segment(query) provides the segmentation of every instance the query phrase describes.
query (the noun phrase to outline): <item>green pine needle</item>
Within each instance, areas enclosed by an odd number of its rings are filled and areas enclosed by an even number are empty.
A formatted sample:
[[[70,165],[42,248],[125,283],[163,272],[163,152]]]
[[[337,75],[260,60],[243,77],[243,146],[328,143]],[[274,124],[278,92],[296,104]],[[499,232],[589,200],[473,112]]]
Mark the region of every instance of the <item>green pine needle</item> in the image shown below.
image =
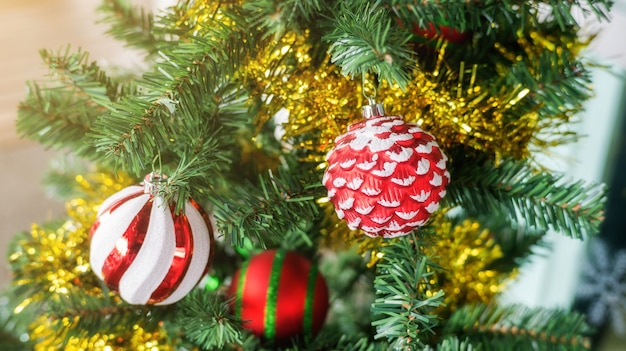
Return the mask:
[[[453,313],[447,322],[443,334],[459,337],[467,337],[472,344],[482,345],[488,350],[495,350],[510,349],[512,345],[517,345],[515,349],[524,350],[565,350],[570,351],[590,349],[590,340],[585,336],[590,334],[590,327],[586,324],[584,315],[578,313],[552,309],[540,308],[531,308],[517,305],[509,306],[483,305],[464,306]]]
[[[343,16],[335,18],[334,29],[323,38],[331,43],[330,52],[332,62],[340,66],[344,74],[354,77],[359,77],[367,73],[377,74],[379,79],[388,81],[392,84],[397,84],[402,88],[406,87],[410,79],[408,73],[413,62],[411,51],[407,49],[408,36],[393,23],[387,10],[375,4],[359,1],[361,2],[352,2],[342,11]]]
[[[542,172],[537,172],[523,161],[505,160],[498,167],[489,161],[482,164],[467,164],[460,168],[456,168],[459,172],[453,174],[453,181],[447,189],[446,201],[453,205],[461,206],[470,213],[475,215],[495,213],[504,213],[517,222],[542,230],[553,229],[572,237],[581,239],[596,234],[604,217],[604,206],[606,198],[604,185],[568,180],[564,177]]]
[[[195,289],[186,296],[177,306],[176,319],[176,323],[182,330],[184,337],[188,339],[203,349],[223,349],[225,345],[238,344],[242,344],[246,335],[241,327],[241,321],[231,313],[229,303],[225,298],[218,294],[206,292],[200,289]]]
[[[393,347],[406,350],[425,347],[429,340],[435,333],[435,328],[439,325],[440,321],[434,310],[443,304],[444,292],[431,286],[430,279],[437,267],[430,259],[422,254],[419,247],[422,243],[413,234],[400,239],[392,245],[384,246],[381,250],[384,258],[377,266],[377,274],[374,281],[377,297],[371,308],[374,319],[372,323],[377,332],[375,339],[386,338]],[[427,229],[423,227],[419,235],[425,235]]]

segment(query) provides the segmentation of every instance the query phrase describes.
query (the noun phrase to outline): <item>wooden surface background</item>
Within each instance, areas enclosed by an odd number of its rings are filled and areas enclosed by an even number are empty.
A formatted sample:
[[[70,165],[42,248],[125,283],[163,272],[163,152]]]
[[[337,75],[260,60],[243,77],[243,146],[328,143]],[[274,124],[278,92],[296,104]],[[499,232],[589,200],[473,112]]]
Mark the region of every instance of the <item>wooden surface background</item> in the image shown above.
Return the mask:
[[[52,160],[60,159],[58,151],[46,150],[39,144],[22,138],[16,134],[15,125],[17,106],[25,95],[27,80],[38,80],[44,78],[48,70],[43,65],[39,55],[39,49],[57,50],[70,45],[74,48],[80,47],[90,53],[90,59],[105,64],[128,66],[138,64],[140,58],[120,43],[105,35],[106,25],[95,24],[100,17],[96,10],[100,0],[0,0],[0,193],[2,199],[0,203],[0,287],[10,279],[5,257],[8,242],[15,233],[29,230],[32,224],[58,218],[64,214],[64,205],[48,195],[42,185],[42,179]],[[151,2],[143,1],[144,5],[154,6]]]

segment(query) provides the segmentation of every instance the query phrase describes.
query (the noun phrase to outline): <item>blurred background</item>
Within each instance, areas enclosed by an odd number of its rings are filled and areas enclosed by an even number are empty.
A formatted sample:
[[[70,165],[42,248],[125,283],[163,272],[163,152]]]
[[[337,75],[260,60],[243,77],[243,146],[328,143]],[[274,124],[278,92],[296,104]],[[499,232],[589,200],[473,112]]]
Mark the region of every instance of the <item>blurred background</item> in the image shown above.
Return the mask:
[[[55,50],[65,48],[68,44],[90,52],[90,58],[102,64],[129,67],[140,64],[139,56],[106,35],[106,26],[97,23],[99,0],[0,0],[0,169],[0,251],[3,258],[0,262],[0,288],[9,282],[10,276],[5,257],[8,242],[15,233],[29,230],[32,223],[39,223],[64,216],[64,204],[47,193],[42,180],[51,162],[64,156],[23,139],[16,133],[14,124],[18,103],[24,97],[27,81],[43,78],[47,71],[41,63],[38,50],[45,48]],[[583,137],[579,143],[553,150],[545,162],[553,169],[569,174],[574,179],[608,183],[612,190],[609,204],[612,208],[609,212],[603,235],[609,238],[607,242],[615,248],[626,247],[626,167],[625,124],[621,122],[626,119],[624,74],[626,67],[626,0],[617,0],[609,23],[589,23],[584,30],[599,32],[598,36],[584,54],[590,59],[609,67],[594,69],[594,89],[597,96],[587,103],[587,112],[581,116],[582,122],[575,127]],[[553,235],[550,239],[554,248],[554,254],[537,260],[525,270],[505,298],[513,302],[535,305],[569,307],[573,302],[587,243]],[[626,350],[626,339],[609,334],[601,350]],[[144,0],[133,2],[153,10],[166,5],[172,1]]]

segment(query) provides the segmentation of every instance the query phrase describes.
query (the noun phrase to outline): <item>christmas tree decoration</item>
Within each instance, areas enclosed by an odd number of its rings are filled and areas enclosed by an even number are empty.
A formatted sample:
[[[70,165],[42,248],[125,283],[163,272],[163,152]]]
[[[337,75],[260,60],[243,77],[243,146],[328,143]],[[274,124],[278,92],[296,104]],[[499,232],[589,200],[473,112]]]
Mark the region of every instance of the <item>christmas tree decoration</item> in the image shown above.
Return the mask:
[[[107,198],[100,207],[97,218],[90,231],[91,242],[90,261],[93,272],[126,301],[132,304],[171,304],[183,298],[199,281],[206,272],[211,260],[213,249],[213,231],[211,223],[207,215],[195,201],[189,199],[185,204],[183,213],[176,213],[173,205],[168,204],[160,193],[160,183],[166,179],[163,175],[151,173],[144,178],[144,186],[129,186]]]
[[[228,292],[229,296],[235,297],[233,304],[234,313],[243,321],[243,327],[249,330],[254,334],[268,341],[281,343],[298,336],[310,337],[316,334],[322,327],[329,307],[329,294],[325,280],[311,261],[295,252],[281,249],[264,251],[250,258],[234,275]]]
[[[311,48],[307,41],[310,36],[309,31],[301,34],[287,33],[277,42],[260,51],[256,60],[251,61],[246,67],[246,75],[255,81],[255,88],[263,99],[255,123],[260,126],[267,122],[281,110],[288,111],[288,119],[280,124],[284,132],[282,139],[289,143],[289,147],[307,152],[302,160],[314,162],[324,162],[324,156],[332,147],[334,137],[345,130],[345,126],[359,119],[359,114],[354,112],[353,107],[361,104],[363,99],[360,94],[353,94],[354,91],[360,92],[361,87],[359,83],[343,75],[339,67],[330,63],[328,57],[324,58],[319,66],[315,66],[310,53]],[[312,132],[321,133],[314,138],[310,138]],[[320,101],[329,102],[320,105]],[[290,78],[284,79],[283,74]]]
[[[604,216],[605,190],[602,185],[567,178],[538,163],[545,148],[577,141],[571,123],[592,94],[591,73],[582,52],[592,38],[582,29],[589,16],[608,18],[609,0],[564,1],[455,1],[182,0],[165,9],[147,11],[120,0],[106,0],[100,9],[111,35],[139,51],[140,64],[129,67],[103,66],[84,51],[70,48],[41,50],[41,58],[50,71],[46,79],[30,82],[15,123],[19,134],[62,152],[97,171],[85,174],[68,169],[47,178],[57,198],[67,202],[67,218],[36,225],[16,237],[9,256],[13,277],[0,305],[0,349],[129,350],[255,350],[281,348],[300,350],[591,350],[585,317],[571,311],[503,305],[499,295],[549,231],[584,240],[598,232]],[[619,282],[625,266],[618,255],[610,278],[591,280],[597,290],[580,293],[593,301],[590,322],[606,319],[623,306]],[[100,171],[113,169],[140,175],[152,166],[170,176],[149,175],[142,186],[131,176]],[[198,204],[210,206],[210,220]],[[322,276],[310,257],[321,263]]]
[[[507,282],[512,281],[517,274],[517,269],[510,272],[501,272],[493,268],[494,264],[504,256],[500,245],[495,241],[493,233],[481,226],[478,221],[466,219],[457,223],[440,214],[434,224],[436,234],[430,245],[425,245],[424,252],[433,258],[434,262],[442,267],[435,275],[438,281],[437,286],[447,293],[444,298],[445,305],[438,314],[448,313],[465,304],[488,303],[499,293],[503,291]]]
[[[133,180],[125,174],[112,175],[111,173],[98,171],[86,174],[76,174],[72,183],[80,197],[73,198],[66,202],[65,207],[69,218],[63,222],[45,226],[33,224],[29,234],[20,237],[12,248],[9,258],[14,276],[18,286],[33,290],[35,294],[18,306],[16,310],[21,311],[33,303],[44,302],[49,299],[51,293],[64,295],[69,294],[77,289],[89,294],[96,295],[103,294],[98,280],[89,270],[89,230],[96,217],[98,204],[106,197],[126,186],[131,184]],[[46,263],[42,265],[36,258],[44,259]]]
[[[406,123],[401,116],[385,116],[382,104],[372,104],[363,107],[363,116],[366,120],[350,125],[347,133],[336,137],[335,148],[327,154],[328,165],[322,182],[328,190],[328,196],[334,205],[338,217],[346,220],[351,230],[360,229],[366,234],[373,237],[378,236],[389,238],[405,235],[417,228],[426,224],[431,214],[437,210],[440,201],[445,195],[445,189],[451,179],[446,167],[447,156],[441,151],[434,137],[421,129],[416,124]]]
[[[411,32],[415,34],[414,38],[418,42],[422,42],[429,43],[438,39],[442,39],[451,44],[460,44],[466,41],[470,36],[470,32],[462,32],[443,23],[441,24],[435,24],[431,22],[426,25],[426,27],[422,27],[417,24],[413,24]]]

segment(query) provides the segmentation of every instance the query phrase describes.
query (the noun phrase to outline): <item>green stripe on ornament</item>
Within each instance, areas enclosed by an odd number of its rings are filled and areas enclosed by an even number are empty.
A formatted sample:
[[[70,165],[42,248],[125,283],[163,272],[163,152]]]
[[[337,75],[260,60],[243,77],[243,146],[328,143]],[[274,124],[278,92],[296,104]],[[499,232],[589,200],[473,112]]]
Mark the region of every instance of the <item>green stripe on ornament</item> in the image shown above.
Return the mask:
[[[265,331],[265,336],[267,340],[274,340],[276,332],[276,324],[277,296],[283,264],[286,252],[285,250],[276,250],[276,251],[272,265],[266,300],[266,306],[264,319]]]
[[[237,298],[235,302],[235,314],[237,318],[241,319],[242,315],[243,301],[243,297],[245,285],[247,271],[250,261],[245,261],[239,271],[239,275],[237,285],[237,289],[236,294]]]
[[[318,272],[318,269],[316,265],[312,264],[309,272],[307,284],[306,296],[304,308],[303,329],[306,337],[313,337],[313,311],[315,296],[315,291]]]

